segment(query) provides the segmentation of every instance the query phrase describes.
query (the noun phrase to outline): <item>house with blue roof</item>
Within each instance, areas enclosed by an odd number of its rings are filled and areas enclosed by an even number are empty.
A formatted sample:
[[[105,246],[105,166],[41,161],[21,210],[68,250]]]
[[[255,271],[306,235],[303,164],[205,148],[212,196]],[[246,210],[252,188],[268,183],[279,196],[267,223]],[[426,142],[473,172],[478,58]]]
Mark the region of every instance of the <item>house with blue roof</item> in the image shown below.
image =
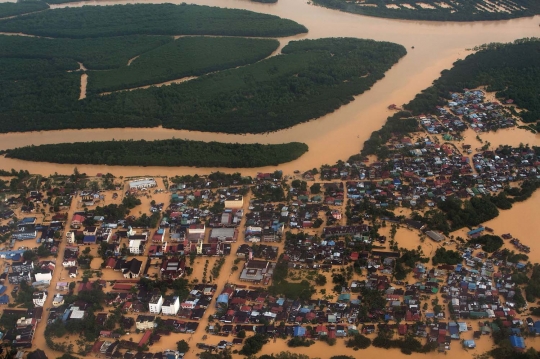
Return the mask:
[[[525,343],[524,338],[516,335],[511,335],[509,338],[511,346],[515,351],[522,352],[524,351],[526,347]]]
[[[535,321],[537,322],[534,322],[533,326],[532,326],[529,328],[530,332],[536,334],[536,335],[540,335],[540,321]]]
[[[297,326],[293,328],[293,336],[296,337],[304,337],[306,334],[306,330],[305,328],[300,326]]]
[[[477,228],[468,232],[467,233],[468,237],[469,236],[477,235],[481,233],[486,229],[482,226],[481,226]]]
[[[9,296],[7,294],[3,294],[5,295],[0,296],[0,304],[8,304],[9,302]]]
[[[216,300],[216,307],[218,307],[220,303],[228,304],[229,299],[229,295],[225,293],[223,293],[218,296]]]
[[[96,236],[94,235],[85,235],[83,239],[83,244],[95,244],[96,242]]]

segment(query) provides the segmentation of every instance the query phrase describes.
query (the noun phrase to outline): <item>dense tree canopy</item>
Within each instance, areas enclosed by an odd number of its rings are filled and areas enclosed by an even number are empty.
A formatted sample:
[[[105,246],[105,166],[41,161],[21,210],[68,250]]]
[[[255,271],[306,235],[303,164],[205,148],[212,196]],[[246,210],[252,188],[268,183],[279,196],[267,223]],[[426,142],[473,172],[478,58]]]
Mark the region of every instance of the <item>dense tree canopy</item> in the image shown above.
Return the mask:
[[[353,96],[368,90],[406,51],[402,46],[390,43],[367,40],[341,38],[297,41],[292,42],[282,50],[284,55],[272,57],[251,65],[202,76],[194,80],[175,85],[116,93],[105,96],[91,96],[79,101],[80,89],[80,74],[63,71],[70,63],[70,70],[79,67],[73,60],[62,59],[62,66],[57,65],[60,60],[52,59],[48,61],[57,67],[47,71],[38,71],[20,64],[43,59],[0,59],[14,69],[5,72],[7,79],[0,77],[0,132],[9,132],[71,128],[151,127],[161,125],[170,128],[233,133],[258,133],[282,129],[322,116],[353,100]],[[263,56],[266,49],[255,55],[248,55],[244,50],[246,61],[253,61],[259,56]],[[160,69],[150,76],[164,76]],[[147,69],[150,65],[146,63],[141,70]],[[90,87],[93,82],[90,74]]]
[[[223,71],[180,84],[151,89],[132,91],[87,99],[81,106],[81,110],[87,113],[100,112],[126,114],[138,117],[161,119],[163,126],[170,128],[232,133],[258,133],[282,129],[326,114],[353,100],[353,96],[368,90],[406,51],[402,46],[389,43],[355,39],[321,39],[292,42],[281,51],[286,55],[272,57],[249,66]]]
[[[117,36],[141,34],[152,35],[218,35],[241,36],[286,36],[308,32],[305,27],[293,21],[266,14],[255,13],[251,11],[194,5],[152,4],[128,4],[109,6],[85,6],[77,8],[62,8],[7,20],[0,22],[0,31],[7,32],[20,32],[42,36],[57,37],[83,38],[109,36]]]
[[[197,76],[211,72],[248,64],[258,61],[270,55],[279,45],[278,40],[264,39],[232,38],[228,37],[217,38],[212,37],[184,37],[141,54],[127,67],[127,60],[120,68],[109,71],[95,71],[89,73],[88,84],[88,92],[97,93],[141,86],[163,82],[190,76]]]
[[[0,57],[38,59],[68,58],[82,63],[88,69],[102,70],[126,66],[129,60],[134,57],[173,41],[173,36],[142,36],[138,35],[126,36],[82,39],[68,39],[62,38],[58,39],[38,38],[33,37],[0,35]]]
[[[138,166],[188,166],[211,167],[258,167],[278,164],[288,162],[298,158],[308,150],[308,146],[302,143],[271,144],[267,145],[255,144],[232,144],[213,142],[188,141],[172,139],[173,140],[139,141],[113,141],[54,144],[24,147],[7,151],[8,157],[34,161],[47,162],[81,164],[96,164]]]
[[[487,234],[470,240],[469,243],[472,244],[481,244],[482,246],[482,250],[486,252],[492,253],[501,248],[503,244],[503,241],[501,237],[495,235],[491,235]]]
[[[40,1],[30,1],[26,1],[10,2],[6,2],[0,3],[0,18],[3,18],[23,14],[44,10],[48,9],[49,7],[46,2]]]
[[[436,250],[435,254],[432,258],[433,265],[443,264],[454,265],[461,263],[463,260],[460,253],[456,251],[451,250],[447,250],[443,247],[441,247]]]

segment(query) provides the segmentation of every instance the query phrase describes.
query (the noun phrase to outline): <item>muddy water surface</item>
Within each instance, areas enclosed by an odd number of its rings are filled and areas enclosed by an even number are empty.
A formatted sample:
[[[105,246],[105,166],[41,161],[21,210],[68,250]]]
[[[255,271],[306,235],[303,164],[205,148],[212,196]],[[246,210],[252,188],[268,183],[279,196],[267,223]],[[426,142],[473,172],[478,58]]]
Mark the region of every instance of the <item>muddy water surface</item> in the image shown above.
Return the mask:
[[[0,135],[0,150],[33,144],[121,139],[163,139],[175,137],[196,140],[248,143],[278,143],[301,140],[309,145],[310,151],[299,160],[278,166],[291,175],[295,169],[304,170],[345,158],[360,150],[362,144],[372,132],[380,127],[391,113],[386,107],[393,103],[400,105],[407,102],[439,76],[440,71],[450,67],[454,61],[467,55],[466,49],[488,42],[506,42],[519,38],[540,35],[539,17],[496,22],[466,23],[440,23],[378,19],[343,13],[310,5],[302,0],[281,0],[276,4],[260,4],[242,0],[197,0],[197,4],[239,8],[277,15],[295,20],[307,26],[311,32],[294,37],[299,39],[338,36],[362,37],[395,42],[405,46],[409,53],[397,64],[368,92],[356,98],[354,102],[322,118],[278,132],[259,135],[232,135],[170,130],[160,128],[148,129],[105,129],[38,132]],[[540,202],[540,193],[536,193],[532,198],[508,211],[503,211],[499,217],[486,224],[500,234],[509,232],[532,247],[531,260],[538,261],[539,246],[535,220]],[[260,354],[268,354],[288,350],[308,355],[312,358],[326,358],[340,354],[369,358],[384,357],[394,359],[406,357],[395,350],[389,351],[372,347],[364,351],[354,351],[339,343],[335,348],[318,342],[310,348],[288,348],[283,340],[278,340],[264,346]],[[149,167],[91,166],[78,165],[79,170],[92,175],[98,172],[111,172],[118,176],[153,174],[170,175],[193,173],[208,173],[216,170],[237,171],[232,169],[204,169],[187,167],[171,168]],[[28,169],[33,173],[50,174],[55,172],[71,173],[75,165],[62,165],[11,160],[0,157],[0,168]],[[515,145],[520,143],[539,144],[538,137],[524,131],[511,130],[495,134],[481,135],[482,139],[493,144],[508,143]],[[152,347],[152,351],[175,348],[176,340],[187,339],[192,348],[201,341],[207,321],[206,315],[194,336],[174,335],[164,337]],[[483,337],[475,351],[464,351],[458,342],[452,343],[452,350],[443,356],[449,358],[470,358],[491,348],[491,340]],[[412,249],[422,243],[416,233],[403,228],[398,231],[396,238],[400,246]],[[230,276],[225,271],[234,259],[230,256],[218,281],[220,291],[226,280],[234,280],[237,274]],[[105,5],[128,2],[92,1],[57,6]],[[33,347],[46,348],[41,329]],[[274,167],[240,170],[245,174],[253,174],[259,171],[272,171]],[[213,344],[221,341],[221,337],[209,336],[207,342]],[[539,348],[540,342],[529,338],[527,344]],[[424,243],[424,252],[429,255],[433,248]],[[443,357],[441,354],[431,353],[427,357]],[[49,357],[60,356],[47,349]],[[190,352],[185,358],[195,358],[196,354]],[[474,138],[475,134],[469,132],[466,137]],[[200,275],[200,264],[196,276]],[[136,341],[141,336],[133,336]]]
[[[540,35],[539,17],[493,22],[465,23],[443,23],[379,19],[344,13],[310,5],[302,0],[281,1],[276,4],[261,4],[240,0],[197,0],[196,4],[246,9],[280,16],[292,19],[307,26],[310,32],[293,38],[314,38],[338,36],[360,37],[395,42],[405,46],[409,53],[397,64],[368,92],[357,97],[354,102],[322,118],[284,130],[268,134],[250,135],[234,135],[158,129],[137,129],[73,130],[0,135],[0,149],[33,144],[80,141],[122,139],[160,139],[176,137],[194,140],[251,143],[280,143],[292,141],[302,141],[309,145],[310,151],[298,160],[281,166],[286,172],[316,167],[324,163],[331,163],[357,153],[371,132],[381,127],[389,113],[387,106],[393,103],[400,105],[412,99],[414,95],[431,84],[443,69],[451,67],[454,61],[471,53],[466,50],[486,42],[505,42],[524,37]],[[41,164],[34,166],[29,162],[0,160],[0,168],[24,168],[43,173],[64,172],[67,167]],[[133,1],[93,1],[60,5],[55,7],[128,3]],[[194,169],[185,167],[172,169],[153,168],[151,173],[192,173]],[[126,168],[122,172],[145,173],[148,169]],[[103,171],[104,166],[87,166],[89,172]],[[202,174],[217,169],[196,170]],[[269,168],[259,168],[248,172],[264,171]]]

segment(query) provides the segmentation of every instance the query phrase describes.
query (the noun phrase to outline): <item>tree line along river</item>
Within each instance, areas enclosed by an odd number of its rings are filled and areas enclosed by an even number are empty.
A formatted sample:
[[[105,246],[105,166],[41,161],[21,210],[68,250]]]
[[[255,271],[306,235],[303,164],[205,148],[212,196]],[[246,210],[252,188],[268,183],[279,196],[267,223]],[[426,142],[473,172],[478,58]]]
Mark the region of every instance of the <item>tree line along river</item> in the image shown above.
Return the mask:
[[[286,174],[298,169],[308,169],[347,158],[358,151],[371,132],[380,128],[390,113],[387,108],[390,103],[400,105],[407,102],[439,76],[441,71],[451,67],[453,62],[466,56],[474,46],[491,42],[506,42],[525,37],[540,36],[540,16],[500,21],[471,23],[410,21],[375,18],[345,13],[311,5],[302,0],[279,1],[275,4],[263,4],[240,0],[194,0],[194,4],[244,9],[288,18],[304,25],[309,29],[308,33],[286,38],[290,40],[327,37],[355,37],[394,42],[406,46],[408,53],[368,91],[334,112],[320,118],[288,129],[266,134],[237,135],[165,129],[161,128],[145,129],[135,128],[71,130],[0,134],[0,150],[22,146],[64,142],[99,141],[117,139],[156,139],[179,138],[192,140],[249,143],[266,143],[303,142],[309,146],[309,151],[298,160],[279,166]],[[21,161],[0,157],[0,168],[27,169],[34,173],[71,173],[73,165],[62,165]],[[194,169],[190,167],[162,168],[109,167],[106,172],[112,172],[116,175],[135,175],[149,173],[170,174],[207,173],[217,170],[216,168]],[[51,6],[55,8],[70,6],[126,4],[134,1],[102,1],[73,3]],[[79,169],[90,174],[105,171],[105,166],[79,166]],[[264,171],[271,168],[257,168],[242,172],[248,174]],[[533,143],[538,140],[538,136],[532,136]],[[178,4],[182,1],[167,1]]]

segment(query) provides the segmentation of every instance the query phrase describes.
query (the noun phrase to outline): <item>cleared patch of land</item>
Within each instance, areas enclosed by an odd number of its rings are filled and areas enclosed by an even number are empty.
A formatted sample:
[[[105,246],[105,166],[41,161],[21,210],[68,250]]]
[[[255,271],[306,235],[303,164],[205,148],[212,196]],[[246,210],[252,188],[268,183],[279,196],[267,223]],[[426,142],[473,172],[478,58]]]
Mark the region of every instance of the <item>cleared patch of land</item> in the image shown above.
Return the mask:
[[[7,151],[7,157],[33,161],[79,164],[97,164],[135,166],[186,166],[209,167],[229,167],[234,168],[276,165],[297,159],[309,149],[306,144],[296,142],[283,144],[262,145],[258,144],[232,144],[213,142],[190,141],[173,139],[169,140],[145,141],[114,141],[69,143],[46,145],[24,147]]]

